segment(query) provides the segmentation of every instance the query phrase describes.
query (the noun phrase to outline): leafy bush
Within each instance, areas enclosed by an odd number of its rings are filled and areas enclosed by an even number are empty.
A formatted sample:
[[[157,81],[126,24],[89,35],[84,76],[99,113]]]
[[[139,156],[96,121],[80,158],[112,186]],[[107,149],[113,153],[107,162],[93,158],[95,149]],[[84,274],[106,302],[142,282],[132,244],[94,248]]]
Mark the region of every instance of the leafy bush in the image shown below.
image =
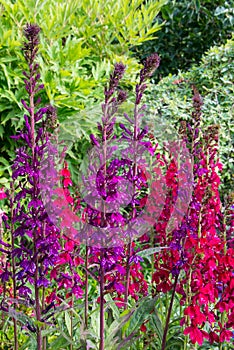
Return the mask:
[[[153,52],[159,52],[162,59],[161,65],[157,73],[157,77],[169,75],[169,73],[176,74],[179,69],[184,70],[188,68],[193,64],[199,62],[202,56],[211,46],[224,44],[226,40],[231,38],[231,34],[233,30],[234,20],[234,0],[171,0],[163,7],[160,13],[160,21],[165,24],[157,35],[157,39],[153,40],[146,44],[140,49],[136,48],[137,55],[143,58]]]
[[[224,45],[211,48],[207,54],[203,56],[202,60],[200,65],[195,65],[187,72],[181,72],[176,76],[171,75],[161,80],[158,84],[153,87],[150,95],[148,95],[148,101],[153,117],[155,113],[161,115],[164,120],[178,126],[178,122],[182,120],[192,121],[190,116],[192,91],[191,86],[193,84],[197,87],[203,98],[203,111],[204,115],[203,120],[204,125],[218,124],[220,127],[220,157],[223,164],[222,185],[222,194],[229,192],[234,188],[234,177],[233,179],[234,167],[233,161],[234,153],[234,146],[233,142],[234,134],[233,100],[234,88],[233,84],[234,78],[234,37]]]
[[[89,133],[96,125],[96,119],[97,111],[92,107],[99,104],[103,91],[104,85],[109,74],[113,63],[120,60],[127,65],[130,73],[126,74],[124,84],[131,87],[134,83],[136,73],[139,66],[135,58],[130,58],[130,47],[137,46],[150,39],[153,34],[160,29],[161,25],[151,23],[167,0],[148,1],[144,4],[138,0],[131,1],[123,0],[85,0],[81,1],[75,0],[41,0],[37,1],[31,0],[0,0],[0,43],[0,91],[1,95],[0,114],[0,137],[2,141],[0,148],[2,156],[0,160],[0,177],[9,168],[8,157],[12,158],[12,143],[9,137],[22,127],[23,123],[22,106],[20,101],[23,95],[22,54],[21,50],[23,26],[28,22],[37,23],[42,29],[39,64],[41,68],[41,78],[46,90],[42,98],[42,102],[49,102],[57,108],[62,130],[70,138],[88,137]],[[87,109],[92,109],[91,113],[86,113]],[[7,179],[1,178],[2,183]]]

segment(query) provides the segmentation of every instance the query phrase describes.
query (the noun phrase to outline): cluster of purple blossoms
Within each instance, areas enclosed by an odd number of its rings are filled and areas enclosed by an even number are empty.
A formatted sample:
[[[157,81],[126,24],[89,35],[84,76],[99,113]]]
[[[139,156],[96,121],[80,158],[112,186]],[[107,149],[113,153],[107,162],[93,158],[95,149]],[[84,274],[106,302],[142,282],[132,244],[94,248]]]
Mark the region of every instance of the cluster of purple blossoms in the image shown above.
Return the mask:
[[[59,230],[50,219],[44,206],[40,190],[40,178],[41,170],[46,159],[55,151],[50,141],[50,133],[53,129],[56,119],[56,110],[51,106],[39,107],[41,100],[37,95],[44,87],[40,82],[39,65],[35,62],[38,49],[40,28],[36,25],[32,24],[28,24],[24,30],[24,34],[26,38],[23,48],[24,56],[28,66],[28,71],[23,73],[25,77],[25,88],[28,94],[28,104],[25,100],[21,100],[26,112],[24,116],[25,124],[24,128],[16,135],[11,137],[19,144],[12,167],[12,182],[11,186],[12,190],[10,203],[11,211],[11,223],[12,243],[9,249],[9,259],[12,259],[13,270],[5,272],[13,278],[14,292],[14,298],[19,296],[26,299],[34,308],[37,321],[41,321],[45,306],[45,299],[41,304],[40,295],[40,289],[45,289],[49,284],[49,274],[57,259],[61,246],[59,240]],[[41,332],[38,327],[35,331],[37,332],[38,348],[40,348],[42,340],[41,336]],[[4,277],[0,276],[3,282]]]
[[[27,25],[24,32],[27,40],[24,44],[23,48],[26,60],[29,68],[29,72],[24,72],[25,78],[25,87],[29,97],[29,105],[23,100],[21,101],[28,113],[24,115],[25,123],[25,129],[12,138],[21,141],[22,145],[16,151],[16,156],[12,168],[12,178],[15,184],[15,190],[16,194],[14,200],[13,222],[15,226],[14,235],[15,238],[19,237],[19,247],[13,250],[12,254],[19,259],[20,270],[16,276],[23,284],[37,274],[36,283],[38,287],[42,286],[46,287],[49,283],[46,277],[49,267],[53,265],[56,260],[60,246],[58,240],[58,230],[50,220],[44,207],[40,192],[40,174],[41,168],[46,156],[49,156],[48,149],[51,151],[48,126],[48,118],[55,114],[55,109],[51,106],[43,107],[36,110],[37,105],[40,103],[40,98],[35,99],[38,92],[43,89],[43,85],[39,83],[40,75],[38,72],[39,67],[35,60],[39,42],[39,36],[40,28],[36,25]]]

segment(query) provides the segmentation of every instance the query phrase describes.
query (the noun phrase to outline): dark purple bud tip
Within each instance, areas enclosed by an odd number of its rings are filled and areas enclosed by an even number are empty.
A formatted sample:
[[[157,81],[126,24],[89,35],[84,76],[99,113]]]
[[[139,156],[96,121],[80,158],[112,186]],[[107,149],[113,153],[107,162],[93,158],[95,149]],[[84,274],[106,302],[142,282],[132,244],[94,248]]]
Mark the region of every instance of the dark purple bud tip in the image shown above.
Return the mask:
[[[120,90],[118,93],[117,99],[118,103],[124,103],[122,102],[126,101],[127,97],[127,95],[126,91]]]
[[[51,105],[47,105],[49,106],[46,106],[46,112],[48,116],[55,115],[57,112],[56,108]]]
[[[147,69],[151,69],[149,70],[155,69],[153,70],[157,69],[160,63],[160,59],[157,53],[153,53],[153,54],[146,58],[145,62],[144,63],[144,67]]]
[[[158,67],[160,63],[160,58],[157,53],[155,53],[146,58],[146,59],[144,62],[144,66],[140,73],[140,82],[142,82],[148,78],[150,78]]]
[[[98,141],[93,134],[90,134],[90,138],[92,143],[97,146],[99,147],[100,146]]]
[[[125,71],[126,66],[121,62],[115,64],[114,73],[113,75],[119,80],[122,79],[123,76]]]
[[[24,30],[24,34],[26,38],[30,41],[30,40],[35,39],[37,38],[40,31],[40,27],[36,24],[27,24],[25,29]]]
[[[200,93],[196,93],[193,97],[193,100],[194,104],[198,105],[202,105],[203,103],[203,101],[200,95],[198,94]]]

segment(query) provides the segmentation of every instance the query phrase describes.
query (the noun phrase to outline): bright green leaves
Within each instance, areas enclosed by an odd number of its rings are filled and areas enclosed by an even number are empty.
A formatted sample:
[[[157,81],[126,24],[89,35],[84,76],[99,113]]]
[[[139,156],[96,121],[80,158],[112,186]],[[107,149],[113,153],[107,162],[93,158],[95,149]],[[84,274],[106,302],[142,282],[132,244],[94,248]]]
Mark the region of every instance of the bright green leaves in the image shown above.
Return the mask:
[[[42,103],[50,103],[57,107],[59,121],[63,123],[69,118],[69,123],[76,124],[79,137],[86,136],[96,128],[96,116],[92,117],[89,111],[100,105],[103,95],[104,86],[114,63],[121,60],[128,68],[123,83],[129,90],[133,88],[139,66],[137,60],[132,57],[130,50],[132,46],[137,46],[153,37],[161,27],[155,19],[166,0],[151,0],[144,2],[137,0],[130,1],[126,0],[79,0],[18,0],[14,1],[6,0],[0,0],[1,11],[0,24],[0,90],[1,94],[0,111],[0,135],[7,136],[15,134],[17,126],[21,124],[22,115],[20,100],[22,96],[16,95],[24,86],[22,72],[24,68],[23,56],[21,52],[23,29],[27,22],[36,23],[41,27],[38,61],[40,65],[41,79],[46,91],[42,97]],[[14,148],[9,138],[4,141],[8,148]],[[80,111],[87,111],[87,121],[80,115]],[[6,158],[5,152],[0,144],[0,150]]]

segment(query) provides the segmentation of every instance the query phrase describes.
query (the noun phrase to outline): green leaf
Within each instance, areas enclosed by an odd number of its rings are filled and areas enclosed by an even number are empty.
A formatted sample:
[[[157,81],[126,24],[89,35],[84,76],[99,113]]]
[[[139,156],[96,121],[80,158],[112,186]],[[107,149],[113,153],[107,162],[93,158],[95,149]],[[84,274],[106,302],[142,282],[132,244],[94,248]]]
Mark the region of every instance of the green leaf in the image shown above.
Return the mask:
[[[155,328],[156,333],[160,340],[161,342],[162,340],[163,334],[163,330],[162,323],[160,319],[156,310],[153,311],[155,312],[151,315],[150,322],[151,326],[152,326],[154,330]]]
[[[65,322],[69,335],[72,336],[72,326],[71,315],[67,312],[69,311],[65,311]]]
[[[50,348],[53,349],[62,349],[68,346],[69,344],[69,343],[61,334],[60,336],[55,339],[55,340],[50,343]]]
[[[194,0],[195,8],[196,8],[196,12],[199,12],[201,5],[200,0]]]
[[[145,321],[150,317],[150,314],[154,309],[156,301],[157,298],[152,298],[148,297],[144,299],[140,302],[140,303],[136,310],[133,314],[129,322],[128,328],[127,331],[129,335],[135,331],[138,331],[140,327],[143,323]]]
[[[105,308],[110,307],[112,311],[114,319],[119,319],[120,315],[119,309],[116,304],[115,302],[112,298],[110,294],[106,294],[105,297],[105,299],[107,303],[105,304]]]
[[[118,319],[113,322],[108,328],[106,333],[107,333],[105,341],[105,347],[112,346],[115,341],[116,341],[115,338],[116,334],[122,329],[124,325],[126,325],[128,321],[133,314],[134,313],[134,309],[130,310],[125,310]]]
[[[228,12],[228,9],[222,6],[218,6],[220,7],[217,7],[214,13],[215,16],[218,16],[227,12]]]
[[[98,307],[94,300],[93,303],[92,310],[89,314],[89,315],[91,322],[91,327],[90,327],[93,333],[95,334],[96,338],[99,338],[99,332],[100,328],[99,319],[99,313],[100,307]]]
[[[155,248],[151,248],[145,249],[136,253],[136,255],[141,256],[143,258],[147,258],[152,255],[159,252],[163,249],[166,249],[166,247],[153,247]]]

